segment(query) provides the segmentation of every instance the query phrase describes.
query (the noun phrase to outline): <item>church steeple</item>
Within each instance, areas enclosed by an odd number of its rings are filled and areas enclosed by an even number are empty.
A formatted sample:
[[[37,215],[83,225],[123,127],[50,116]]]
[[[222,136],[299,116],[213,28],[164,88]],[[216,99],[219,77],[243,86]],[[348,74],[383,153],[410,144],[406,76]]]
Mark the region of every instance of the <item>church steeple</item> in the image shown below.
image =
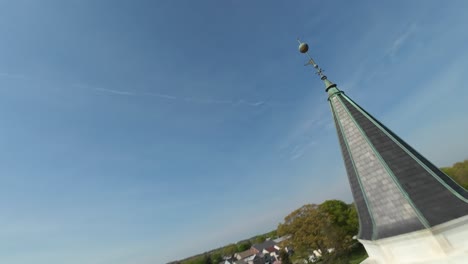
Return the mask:
[[[410,233],[419,230],[430,229],[436,226],[468,215],[468,191],[455,182],[355,102],[330,81],[308,53],[308,45],[299,41],[299,51],[306,54],[309,59],[307,65],[312,65],[324,83],[336,128],[353,196],[359,217],[360,229],[358,237],[362,240],[376,240]]]

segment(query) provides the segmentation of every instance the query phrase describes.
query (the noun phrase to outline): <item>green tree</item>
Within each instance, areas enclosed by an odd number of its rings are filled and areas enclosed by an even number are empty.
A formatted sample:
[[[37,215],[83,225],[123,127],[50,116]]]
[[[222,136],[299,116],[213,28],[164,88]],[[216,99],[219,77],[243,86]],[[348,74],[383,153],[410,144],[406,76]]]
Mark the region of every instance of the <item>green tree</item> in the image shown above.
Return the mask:
[[[316,204],[307,204],[289,214],[289,215],[285,217],[284,223],[279,225],[277,230],[279,236],[287,235],[291,235],[289,242],[294,249],[298,258],[306,258],[316,250],[320,250],[325,253],[327,248],[322,233],[324,228],[322,219],[323,217],[320,213]]]
[[[199,256],[193,257],[189,259],[182,262],[184,264],[206,264],[206,261],[205,256],[207,255],[202,255],[204,256]]]
[[[292,264],[291,259],[290,261],[289,255],[285,250],[281,250],[279,253],[279,258],[280,256],[281,262],[283,264]]]
[[[464,160],[466,161],[456,163],[451,167],[449,167],[441,168],[442,171],[448,175],[455,181],[466,189],[468,189],[468,160]]]
[[[247,250],[251,247],[251,242],[249,241],[244,241],[246,242],[242,242],[237,245],[238,251],[236,252],[241,252]]]
[[[266,236],[264,235],[258,235],[260,236],[256,236],[254,240],[255,243],[258,244],[262,243],[266,240]]]
[[[203,264],[213,264],[212,260],[209,254],[205,254],[203,258]]]
[[[357,234],[359,230],[359,218],[358,216],[356,207],[354,203],[350,205],[350,207],[349,216],[347,220],[347,225],[348,225],[350,229],[349,232]]]
[[[273,238],[271,239],[276,238],[278,237],[277,232],[277,230],[274,230],[270,232],[265,235],[269,238]]]
[[[344,254],[349,251],[351,247],[355,242],[351,238],[358,233],[358,224],[357,215],[353,206],[337,200],[324,201],[321,205],[308,204],[294,211],[285,218],[284,222],[278,226],[278,235],[292,235],[288,242],[295,250],[296,258],[306,259],[315,250],[322,252],[322,256],[325,260],[329,257],[328,250],[333,247],[334,251],[333,255],[337,255]]]
[[[217,264],[223,260],[221,253],[217,252],[215,254],[214,252],[211,256],[211,259],[212,263]]]
[[[231,245],[225,246],[222,250],[223,257],[224,256],[230,256],[232,257],[237,251],[238,253],[238,247],[234,244],[229,244]]]
[[[324,229],[322,233],[324,236],[325,243],[328,248],[334,248],[339,253],[346,253],[354,243],[352,237],[357,234],[359,228],[358,223],[357,214],[354,205],[350,205],[338,200],[328,200],[321,204],[318,209],[320,213],[326,220],[323,224]]]

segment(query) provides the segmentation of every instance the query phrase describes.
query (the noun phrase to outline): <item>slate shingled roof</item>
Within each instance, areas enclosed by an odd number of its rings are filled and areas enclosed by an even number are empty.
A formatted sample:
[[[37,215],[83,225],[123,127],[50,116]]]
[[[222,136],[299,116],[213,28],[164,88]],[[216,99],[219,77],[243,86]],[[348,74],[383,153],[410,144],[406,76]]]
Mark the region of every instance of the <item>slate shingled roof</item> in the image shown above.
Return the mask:
[[[325,78],[325,82],[329,95],[329,100],[350,184],[359,215],[360,229],[359,238],[366,240],[375,240],[407,233],[431,227],[463,216],[468,215],[468,192],[456,183],[395,134],[373,117]]]

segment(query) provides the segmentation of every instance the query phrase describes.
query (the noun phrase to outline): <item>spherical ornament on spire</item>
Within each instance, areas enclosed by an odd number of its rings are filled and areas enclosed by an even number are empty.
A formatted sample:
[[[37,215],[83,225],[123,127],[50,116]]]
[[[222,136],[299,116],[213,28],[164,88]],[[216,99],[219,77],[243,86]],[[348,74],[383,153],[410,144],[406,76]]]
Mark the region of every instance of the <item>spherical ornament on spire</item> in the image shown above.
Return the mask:
[[[302,53],[307,53],[309,48],[307,43],[300,43],[299,47],[299,51]]]

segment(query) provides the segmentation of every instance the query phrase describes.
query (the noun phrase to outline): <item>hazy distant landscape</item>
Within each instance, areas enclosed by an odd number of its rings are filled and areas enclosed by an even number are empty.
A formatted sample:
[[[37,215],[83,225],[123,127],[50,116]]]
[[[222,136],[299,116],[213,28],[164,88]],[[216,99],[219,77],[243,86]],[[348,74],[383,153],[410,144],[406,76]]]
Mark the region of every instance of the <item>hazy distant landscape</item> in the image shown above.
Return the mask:
[[[290,238],[280,243],[278,247],[294,249],[288,256],[289,260],[281,264],[296,263],[306,260],[317,250],[325,253],[330,247],[335,250],[329,254],[323,254],[318,263],[340,263],[347,264],[359,263],[368,256],[360,244],[352,237],[357,234],[359,226],[357,214],[353,204],[347,204],[342,201],[336,200],[328,200],[319,205],[311,204],[307,204],[295,210],[285,217],[283,222],[279,224],[277,229],[267,233],[254,236],[250,238],[193,256],[178,261],[170,262],[170,264],[217,264],[228,258],[234,259],[234,254],[248,250],[253,245],[258,244],[284,236],[290,236]],[[456,163],[449,167],[443,167],[441,170],[466,189],[468,189],[468,160]]]

